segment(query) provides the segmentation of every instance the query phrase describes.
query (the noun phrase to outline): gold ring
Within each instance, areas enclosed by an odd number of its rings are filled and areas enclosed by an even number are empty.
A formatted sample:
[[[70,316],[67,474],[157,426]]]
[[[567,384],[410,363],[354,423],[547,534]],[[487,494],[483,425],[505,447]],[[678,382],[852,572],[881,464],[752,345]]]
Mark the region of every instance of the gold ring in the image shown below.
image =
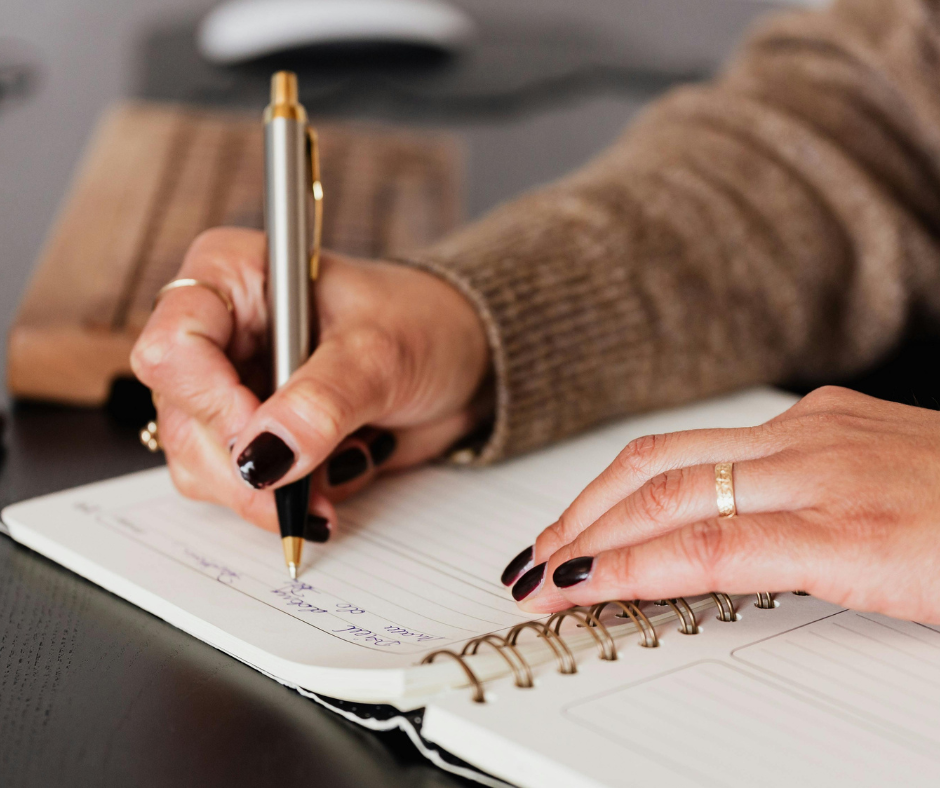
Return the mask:
[[[147,448],[152,453],[156,453],[162,449],[159,438],[159,432],[157,422],[153,420],[140,430],[139,435],[140,440],[143,446]]]
[[[165,294],[175,289],[187,287],[200,287],[208,290],[213,293],[222,301],[230,315],[234,315],[234,304],[229,296],[216,286],[208,282],[191,278],[182,278],[171,281],[162,287],[157,293],[153,302],[153,308],[155,308],[159,301]]]
[[[736,508],[733,479],[733,462],[722,462],[715,465],[715,477],[717,497],[717,504],[720,517],[729,518],[736,516]]]

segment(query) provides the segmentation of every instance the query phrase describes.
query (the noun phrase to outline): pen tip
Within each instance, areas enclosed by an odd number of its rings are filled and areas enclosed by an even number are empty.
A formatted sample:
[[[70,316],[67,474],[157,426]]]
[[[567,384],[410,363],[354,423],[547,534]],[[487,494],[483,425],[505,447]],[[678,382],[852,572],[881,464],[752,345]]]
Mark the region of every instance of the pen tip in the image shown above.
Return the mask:
[[[282,541],[284,552],[284,558],[292,579],[296,579],[301,562],[303,543],[302,537],[283,537]]]

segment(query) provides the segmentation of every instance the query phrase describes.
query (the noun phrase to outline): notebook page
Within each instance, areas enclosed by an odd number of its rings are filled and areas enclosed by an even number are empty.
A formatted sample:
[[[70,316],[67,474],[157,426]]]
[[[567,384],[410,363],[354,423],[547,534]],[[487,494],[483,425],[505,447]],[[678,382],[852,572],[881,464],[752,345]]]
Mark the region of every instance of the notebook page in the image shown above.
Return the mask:
[[[402,694],[404,679],[400,676],[338,677],[334,671],[397,671],[415,665],[428,651],[460,644],[483,633],[504,631],[525,619],[498,580],[505,563],[559,515],[565,504],[612,460],[629,440],[650,432],[711,425],[740,426],[758,423],[783,411],[794,399],[771,390],[756,391],[614,424],[551,449],[484,470],[433,467],[382,480],[340,508],[341,527],[328,545],[308,545],[298,581],[287,579],[278,536],[258,530],[221,507],[187,501],[176,493],[165,470],[157,469],[16,505],[3,512],[15,538],[191,633],[275,675],[313,690],[360,699]],[[310,684],[316,677],[298,672],[297,665],[333,670],[326,688]],[[429,670],[461,677],[458,666],[445,664]]]
[[[424,653],[526,620],[497,579],[517,540],[531,539],[552,510],[495,496],[487,499],[476,488],[475,514],[503,526],[484,543],[477,531],[471,541],[439,525],[452,515],[447,507],[474,493],[475,475],[433,468],[377,484],[366,500],[346,508],[342,518],[348,525],[326,546],[308,545],[300,576],[293,582],[287,576],[278,535],[255,528],[221,507],[186,500],[176,493],[164,468],[53,496],[40,504],[39,517],[19,514],[15,508],[7,515],[14,537],[48,554],[50,541],[89,557],[111,573],[126,573],[126,583],[144,584],[151,592],[186,607],[202,619],[215,622],[261,649],[287,660],[334,668],[401,668],[416,664]],[[417,509],[404,489],[417,491]],[[99,582],[95,572],[75,569]]]
[[[569,677],[540,669],[535,690],[518,690],[505,680],[488,685],[488,703],[473,704],[465,692],[453,691],[433,702],[426,712],[424,734],[442,746],[511,782],[534,787],[647,785],[692,786],[933,786],[940,763],[940,750],[931,739],[940,719],[940,708],[933,696],[940,678],[940,659],[932,655],[934,632],[916,625],[855,614],[817,600],[782,594],[777,609],[763,611],[741,603],[741,621],[721,624],[703,616],[701,635],[685,636],[660,627],[661,646],[656,649],[635,648],[623,640],[618,662],[579,659],[580,673]],[[852,675],[852,670],[886,658],[894,667],[881,679],[858,672],[850,688],[817,679],[818,656],[787,668],[787,676],[765,652],[790,651],[789,643],[830,635],[837,626],[848,630],[838,647],[815,648],[827,659],[835,658],[845,664],[832,675]],[[752,666],[759,659],[770,663],[775,674]],[[880,623],[888,628],[875,639],[865,640]]]
[[[848,712],[859,715],[875,724],[902,731],[910,744],[932,752],[940,751],[940,634],[929,627],[867,613],[849,613],[815,623],[757,644],[735,650],[733,657],[744,665],[756,667],[792,686],[801,688],[814,696],[824,698]]]

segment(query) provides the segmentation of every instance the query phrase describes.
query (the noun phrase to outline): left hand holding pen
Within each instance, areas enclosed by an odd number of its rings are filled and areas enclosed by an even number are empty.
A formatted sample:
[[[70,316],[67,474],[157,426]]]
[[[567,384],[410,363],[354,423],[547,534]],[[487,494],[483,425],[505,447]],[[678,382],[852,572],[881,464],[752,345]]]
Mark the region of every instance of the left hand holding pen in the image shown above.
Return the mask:
[[[813,392],[776,419],[756,428],[704,430],[645,437],[631,443],[536,540],[531,557],[524,551],[503,575],[523,609],[532,612],[550,612],[611,599],[662,599],[718,591],[729,593],[802,590],[837,604],[911,620],[940,623],[940,413],[882,401],[846,390],[830,387]],[[714,465],[732,461],[737,517],[719,517]]]

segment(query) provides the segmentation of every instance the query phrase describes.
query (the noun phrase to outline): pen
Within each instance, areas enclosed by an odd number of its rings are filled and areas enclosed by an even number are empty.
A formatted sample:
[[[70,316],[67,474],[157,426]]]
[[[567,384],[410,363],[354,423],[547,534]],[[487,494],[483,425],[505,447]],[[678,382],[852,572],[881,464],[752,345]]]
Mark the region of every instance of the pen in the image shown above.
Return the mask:
[[[312,286],[318,275],[322,210],[322,193],[316,132],[308,125],[306,111],[299,102],[296,74],[280,70],[272,77],[271,102],[264,114],[265,205],[264,214],[268,251],[268,303],[271,326],[271,345],[274,388],[280,388],[309,357],[316,343],[317,324]],[[285,560],[292,578],[296,578],[302,555],[304,527],[308,509],[311,479],[309,475],[274,491]],[[311,202],[313,207],[313,227],[309,226]]]

